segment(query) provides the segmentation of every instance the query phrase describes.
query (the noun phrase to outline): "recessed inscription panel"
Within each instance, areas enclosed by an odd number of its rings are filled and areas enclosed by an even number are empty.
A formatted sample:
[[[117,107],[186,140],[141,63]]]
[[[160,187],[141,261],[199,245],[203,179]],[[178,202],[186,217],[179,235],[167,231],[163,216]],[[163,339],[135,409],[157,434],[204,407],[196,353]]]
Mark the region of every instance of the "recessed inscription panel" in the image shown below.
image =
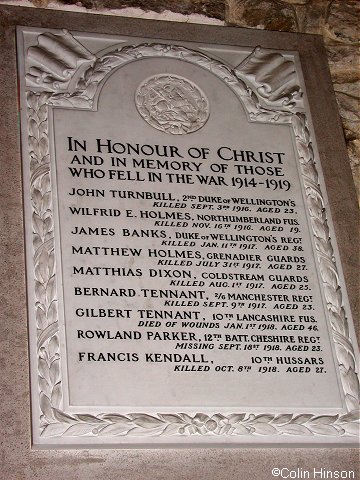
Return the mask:
[[[146,60],[118,69],[102,87],[97,112],[54,109],[55,150],[60,216],[60,230],[64,285],[65,324],[68,359],[69,405],[114,405],[183,407],[269,407],[273,405],[312,408],[316,406],[342,407],[329,340],[326,316],[320,292],[290,127],[286,126],[250,124],[241,103],[225,83],[199,67],[183,65],[175,60]],[[190,76],[205,90],[211,106],[211,116],[201,131],[185,137],[155,131],[137,115],[134,90],[143,77],[162,69]],[[261,394],[264,390],[273,392],[270,398]],[[289,389],[289,377],[295,380]]]
[[[68,443],[103,444],[153,443],[235,443],[245,434],[247,443],[258,442],[258,434],[277,441],[305,441],[306,436],[351,441],[357,384],[346,314],[317,169],[299,68],[295,55],[258,49],[228,48],[224,64],[194,45],[148,44],[138,38],[91,61],[96,51],[86,52],[86,37],[72,54],[80,55],[81,73],[74,59],[63,58],[74,68],[72,80],[36,88],[29,84],[27,97],[30,139],[32,215],[35,282],[34,301],[38,348],[33,382],[40,391],[40,419],[38,443]],[[230,56],[246,59],[229,67]],[[52,40],[64,42],[59,32]],[[78,40],[66,40],[69,49]],[[46,71],[54,67],[44,61]]]

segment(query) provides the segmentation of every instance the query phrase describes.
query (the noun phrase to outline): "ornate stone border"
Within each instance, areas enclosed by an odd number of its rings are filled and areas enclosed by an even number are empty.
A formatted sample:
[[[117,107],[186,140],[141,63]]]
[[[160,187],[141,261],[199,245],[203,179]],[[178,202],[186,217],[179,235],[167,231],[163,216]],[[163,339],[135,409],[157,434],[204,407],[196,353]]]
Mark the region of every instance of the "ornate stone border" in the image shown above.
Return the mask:
[[[331,437],[354,436],[358,434],[358,413],[359,385],[356,371],[354,350],[351,342],[327,220],[323,196],[320,189],[309,129],[302,102],[302,95],[294,63],[278,53],[257,47],[248,58],[233,70],[202,53],[178,45],[144,44],[120,48],[97,59],[65,30],[62,35],[43,33],[38,38],[40,48],[33,54],[37,47],[30,47],[27,58],[27,91],[28,145],[30,161],[33,244],[33,261],[35,280],[35,310],[36,314],[39,398],[41,413],[40,425],[42,437],[90,437],[143,436],[234,435],[247,437],[252,435],[279,436],[284,440],[290,436],[327,436]],[[348,413],[341,415],[233,413],[229,415],[216,414],[211,416],[201,413],[191,416],[183,413],[154,415],[134,413],[124,414],[67,414],[62,409],[62,389],[60,369],[61,354],[59,344],[54,245],[54,234],[48,127],[48,110],[53,106],[92,108],[100,84],[115,69],[137,60],[156,57],[177,59],[195,64],[211,72],[228,85],[241,101],[248,113],[250,121],[290,124],[294,133],[314,238],[340,374],[341,384],[345,397]],[[268,75],[269,68],[278,74]]]

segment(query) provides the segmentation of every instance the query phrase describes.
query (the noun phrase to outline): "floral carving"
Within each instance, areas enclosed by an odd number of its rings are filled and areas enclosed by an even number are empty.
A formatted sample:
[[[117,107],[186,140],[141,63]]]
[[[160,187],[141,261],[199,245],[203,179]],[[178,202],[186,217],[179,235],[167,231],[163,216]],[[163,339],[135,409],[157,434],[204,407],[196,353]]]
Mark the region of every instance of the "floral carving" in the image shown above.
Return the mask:
[[[151,415],[135,413],[126,415],[106,414],[94,416],[88,415],[63,415],[60,411],[55,411],[55,415],[58,422],[51,423],[46,426],[43,432],[43,437],[62,436],[91,436],[96,437],[138,435],[146,436],[177,435],[185,436],[194,435],[235,435],[239,436],[248,435],[284,435],[307,436],[323,435],[329,436],[356,435],[356,424],[351,422],[359,420],[357,414],[315,416],[310,414],[303,414],[299,415],[285,414],[276,415],[272,414],[231,414],[226,416],[221,414],[210,415],[199,413],[193,416],[184,413]]]
[[[53,91],[35,92],[29,91],[27,95],[28,119],[28,146],[30,159],[34,273],[35,279],[35,307],[37,328],[39,393],[41,413],[41,436],[46,437],[113,437],[139,435],[144,436],[234,435],[239,436],[259,435],[288,436],[356,436],[358,432],[358,410],[359,388],[356,370],[354,351],[351,343],[324,205],[324,200],[320,189],[312,145],[306,117],[298,103],[291,100],[296,98],[293,75],[288,89],[294,93],[281,107],[273,107],[282,97],[282,92],[270,89],[272,93],[265,89],[273,105],[264,106],[259,98],[264,92],[251,87],[253,80],[249,80],[253,72],[254,58],[259,58],[259,50],[234,71],[203,54],[183,47],[157,44],[143,44],[135,46],[128,46],[104,55],[88,68],[72,93]],[[198,413],[193,416],[184,413],[151,415],[138,413],[122,414],[68,414],[62,410],[62,390],[60,370],[61,356],[59,346],[54,244],[54,234],[50,170],[48,126],[48,108],[55,105],[91,108],[93,99],[100,84],[114,69],[143,57],[169,57],[193,63],[211,72],[223,80],[237,95],[245,107],[252,121],[262,121],[291,124],[294,133],[319,264],[339,367],[341,382],[349,412],[345,415],[283,414],[266,414],[236,413],[227,415]],[[262,51],[260,58],[261,62],[267,58],[280,60],[270,52]]]

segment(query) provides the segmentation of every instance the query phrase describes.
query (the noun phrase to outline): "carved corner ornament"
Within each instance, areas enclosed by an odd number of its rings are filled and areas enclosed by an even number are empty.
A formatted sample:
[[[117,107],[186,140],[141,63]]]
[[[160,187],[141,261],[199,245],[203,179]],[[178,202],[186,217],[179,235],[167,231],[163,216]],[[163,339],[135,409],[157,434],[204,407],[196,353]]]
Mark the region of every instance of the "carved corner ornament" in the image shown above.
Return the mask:
[[[303,98],[303,93],[299,84],[299,78],[293,61],[285,58],[283,54],[276,52],[269,51],[258,46],[253,51],[249,56],[234,69],[234,72],[238,78],[244,81],[252,91],[255,91],[260,102],[267,108],[291,111],[304,111]]]
[[[63,30],[63,35],[58,35],[51,33],[43,33],[38,36],[38,44],[29,48],[27,54],[27,62],[26,85],[29,87],[38,88],[44,91],[69,91],[71,80],[75,80],[80,73],[95,61],[96,57],[90,52],[70,34],[67,30]]]
[[[333,437],[358,436],[359,383],[356,372],[355,355],[351,342],[327,220],[323,195],[320,188],[308,123],[303,107],[303,96],[294,62],[279,53],[258,47],[239,65],[233,70],[205,54],[178,45],[144,44],[125,46],[97,58],[89,52],[66,30],[60,34],[43,33],[38,36],[38,45],[28,49],[26,81],[27,91],[28,145],[30,160],[33,243],[33,262],[35,281],[35,308],[37,329],[38,381],[41,414],[40,425],[42,437],[72,437],[161,436],[218,435],[225,436],[279,436],[283,442],[289,436],[306,437],[323,435]],[[53,106],[91,108],[99,86],[113,70],[141,58],[175,58],[197,65],[219,78],[235,93],[246,110],[250,121],[289,124],[293,130],[317,254],[341,379],[341,385],[346,401],[348,412],[342,415],[291,414],[238,412],[224,415],[220,413],[209,415],[202,413],[191,416],[183,413],[150,415],[137,413],[121,414],[69,414],[62,410],[62,385],[60,369],[61,355],[59,344],[57,300],[57,282],[55,270],[53,210],[50,172],[48,119],[48,110]]]

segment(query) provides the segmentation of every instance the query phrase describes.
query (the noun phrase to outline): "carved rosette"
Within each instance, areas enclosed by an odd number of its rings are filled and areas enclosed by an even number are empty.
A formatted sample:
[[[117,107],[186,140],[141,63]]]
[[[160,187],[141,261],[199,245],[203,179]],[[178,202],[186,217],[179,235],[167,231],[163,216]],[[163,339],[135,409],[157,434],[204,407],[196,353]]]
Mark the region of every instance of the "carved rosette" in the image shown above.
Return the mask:
[[[169,134],[178,135],[188,134],[196,131],[203,127],[207,120],[210,112],[208,99],[198,86],[189,80],[177,75],[161,74],[147,79],[139,85],[135,97],[135,104],[142,118],[150,125],[154,128]]]
[[[134,46],[127,46],[99,58],[88,67],[72,91],[59,91],[59,84],[54,84],[48,92],[47,82],[34,81],[27,75],[28,146],[30,159],[34,270],[35,282],[35,307],[37,328],[39,393],[41,413],[40,425],[42,437],[96,436],[100,437],[174,435],[246,435],[311,436],[322,435],[338,437],[359,435],[358,412],[359,386],[356,370],[354,351],[351,344],[338,275],[314,157],[308,125],[301,101],[302,97],[294,64],[280,54],[258,48],[233,71],[226,66],[202,53],[179,46],[155,44],[143,44]],[[55,271],[54,234],[50,172],[48,126],[48,109],[52,106],[91,108],[98,87],[114,69],[140,59],[155,57],[171,58],[196,64],[217,76],[234,91],[245,108],[251,121],[273,122],[292,125],[294,133],[320,270],[336,352],[348,413],[343,415],[285,414],[262,414],[242,413],[209,415],[201,413],[191,416],[185,413],[152,415],[136,413],[122,414],[68,414],[62,410],[62,391],[60,369],[61,353],[59,347],[57,303],[57,288]],[[69,75],[77,77],[80,64],[75,62]],[[42,93],[31,91],[34,84],[44,86]],[[64,38],[51,34],[53,42],[64,42]],[[83,52],[75,38],[76,50]],[[66,71],[65,78],[68,86],[71,82]],[[68,56],[64,54],[63,63],[69,62]],[[269,77],[266,73],[267,68],[272,72]]]

